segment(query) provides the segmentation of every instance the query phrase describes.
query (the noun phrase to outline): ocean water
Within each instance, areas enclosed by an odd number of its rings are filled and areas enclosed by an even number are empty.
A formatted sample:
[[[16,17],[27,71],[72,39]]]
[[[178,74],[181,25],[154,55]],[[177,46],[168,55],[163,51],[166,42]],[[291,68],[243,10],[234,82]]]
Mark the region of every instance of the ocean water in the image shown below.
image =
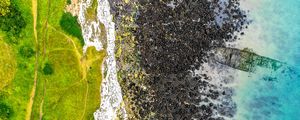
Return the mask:
[[[234,98],[237,105],[237,113],[234,119],[241,120],[300,120],[300,43],[300,0],[242,0],[241,7],[245,10],[249,10],[248,16],[252,21],[247,30],[245,30],[245,35],[236,43],[236,47],[242,49],[246,47],[251,49],[257,54],[275,59],[286,63],[286,65],[277,71],[272,71],[267,69],[259,68],[254,73],[248,73],[240,71],[236,71],[235,80],[238,84],[235,85],[236,92]]]

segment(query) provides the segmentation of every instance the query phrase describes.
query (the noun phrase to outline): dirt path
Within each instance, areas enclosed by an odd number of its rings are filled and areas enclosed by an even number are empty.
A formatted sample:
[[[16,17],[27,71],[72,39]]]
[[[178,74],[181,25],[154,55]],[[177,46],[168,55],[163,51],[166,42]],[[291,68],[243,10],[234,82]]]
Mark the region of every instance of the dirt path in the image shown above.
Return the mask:
[[[33,28],[35,40],[36,53],[35,58],[35,63],[34,84],[32,88],[31,95],[30,93],[30,98],[29,102],[27,106],[26,113],[26,120],[30,120],[31,119],[31,115],[32,109],[33,104],[36,91],[37,82],[38,66],[38,58],[39,54],[38,47],[38,39],[36,27],[37,19],[37,0],[32,0],[32,6],[33,22],[33,26],[34,26]]]
[[[42,87],[44,87],[42,100],[40,104],[40,108],[39,115],[40,113],[39,118],[41,120],[42,120],[43,116],[43,108],[44,100],[46,93],[46,81],[48,80],[44,80],[44,86]]]
[[[48,21],[50,14],[50,2],[52,1],[48,0],[47,3],[48,4],[47,11],[47,18],[45,22],[44,30],[43,34],[44,32],[44,35],[42,39],[43,41],[43,62],[46,58],[46,45],[48,30]],[[43,118],[43,109],[44,101],[46,93],[46,81],[48,80],[44,80],[43,89],[44,87],[43,93],[42,100],[40,104],[39,119],[42,120]]]
[[[81,119],[79,120],[84,120],[85,112],[86,114],[87,102],[88,94],[89,90],[89,86],[87,80],[88,79],[85,79],[86,85],[87,89],[86,87],[85,99],[84,104],[84,108],[83,112],[81,116]]]
[[[48,4],[47,9],[47,16],[44,27],[43,32],[44,34],[42,39],[43,41],[43,61],[45,59],[46,55],[46,44],[48,32],[48,21],[50,14],[50,9],[51,1],[49,0],[47,0],[47,6]]]

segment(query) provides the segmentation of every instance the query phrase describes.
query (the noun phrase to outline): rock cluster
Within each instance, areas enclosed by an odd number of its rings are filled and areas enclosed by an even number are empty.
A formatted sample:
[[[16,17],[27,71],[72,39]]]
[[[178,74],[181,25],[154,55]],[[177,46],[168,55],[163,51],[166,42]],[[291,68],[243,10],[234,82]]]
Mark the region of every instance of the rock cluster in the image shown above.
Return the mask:
[[[233,32],[240,31],[242,27],[241,24],[245,24],[245,15],[238,9],[236,1],[229,1],[227,8],[222,14],[226,14],[228,17],[222,21],[224,21],[223,26],[218,25],[215,20],[216,15],[222,13],[215,12],[214,7],[220,7],[218,0],[215,0],[211,2],[205,1],[196,1],[188,0],[180,2],[176,2],[179,4],[175,8],[166,6],[169,1],[163,2],[156,0],[148,2],[141,2],[140,14],[137,20],[137,23],[139,27],[136,33],[138,40],[143,61],[142,62],[147,71],[154,73],[177,73],[191,69],[192,64],[194,68],[198,68],[200,63],[205,61],[202,57],[214,46],[224,46],[225,41],[231,41],[237,38],[233,36]]]
[[[115,18],[117,25],[117,34],[121,35],[122,39],[117,45],[122,49],[122,54],[118,58],[120,70],[120,80],[124,96],[124,100],[127,107],[126,109],[129,114],[129,119],[191,119],[193,118],[202,120],[215,119],[223,120],[222,116],[231,117],[235,114],[236,107],[231,98],[233,90],[229,88],[217,86],[207,81],[213,81],[208,75],[204,74],[193,76],[190,71],[197,69],[204,63],[208,62],[208,52],[217,47],[225,47],[225,42],[238,40],[234,33],[242,31],[248,23],[245,13],[240,9],[238,0],[208,0],[141,0],[135,1],[135,4],[129,5],[116,0],[116,4],[112,4],[115,12]],[[132,6],[139,6],[137,11],[133,14],[127,14],[133,12]],[[135,17],[133,21],[126,19],[128,16]]]
[[[203,0],[180,0],[174,1],[162,0],[141,0],[140,3],[139,15],[136,21],[138,27],[135,33],[138,41],[138,48],[141,53],[141,65],[146,71],[148,75],[145,81],[146,86],[149,86],[148,93],[151,99],[142,102],[146,105],[150,105],[141,108],[151,113],[155,113],[151,118],[162,119],[189,119],[193,118],[200,119],[224,119],[220,116],[232,117],[235,112],[235,104],[231,102],[224,102],[222,106],[211,101],[221,100],[219,98],[226,95],[226,91],[218,88],[204,80],[209,79],[205,74],[197,77],[192,77],[189,71],[199,68],[201,64],[207,62],[208,51],[215,47],[224,47],[226,41],[234,41],[238,38],[234,34],[234,32],[241,32],[247,22],[246,16],[243,11],[239,9],[239,4],[237,0],[229,0],[222,6],[219,0],[213,0],[209,1]],[[222,24],[217,24],[216,17],[221,15],[226,17],[220,19]],[[204,102],[208,104],[199,105],[200,102]],[[227,106],[225,109],[223,106]]]

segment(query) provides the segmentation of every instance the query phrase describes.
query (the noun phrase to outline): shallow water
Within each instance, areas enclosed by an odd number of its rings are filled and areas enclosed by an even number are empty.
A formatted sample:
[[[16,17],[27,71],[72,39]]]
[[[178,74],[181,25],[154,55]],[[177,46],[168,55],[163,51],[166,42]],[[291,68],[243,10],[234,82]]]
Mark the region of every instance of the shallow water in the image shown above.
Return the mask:
[[[241,49],[247,47],[253,50],[254,52],[286,63],[287,65],[276,71],[259,68],[255,73],[249,73],[238,71],[235,78],[237,83],[236,88],[236,95],[233,97],[237,104],[237,112],[236,119],[241,120],[260,120],[264,119],[281,120],[295,120],[299,119],[300,97],[300,44],[300,18],[299,14],[300,8],[300,0],[243,0],[241,6],[245,10],[250,10],[248,17],[253,21],[245,32],[245,36],[241,36],[241,40],[237,42],[237,47]]]

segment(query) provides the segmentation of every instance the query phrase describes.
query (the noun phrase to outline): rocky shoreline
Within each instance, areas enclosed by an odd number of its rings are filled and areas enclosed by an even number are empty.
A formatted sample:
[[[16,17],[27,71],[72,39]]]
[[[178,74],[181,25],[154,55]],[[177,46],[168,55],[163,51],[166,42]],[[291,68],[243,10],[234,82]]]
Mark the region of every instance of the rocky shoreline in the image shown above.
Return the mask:
[[[244,11],[239,8],[239,1],[233,0],[224,1],[218,0],[203,1],[181,0],[165,0],[161,1],[157,0],[141,0],[135,2],[138,7],[137,12],[133,15],[130,15],[135,19],[131,22],[134,27],[128,31],[134,34],[130,34],[135,39],[124,39],[123,47],[130,47],[130,41],[135,43],[131,52],[135,55],[123,55],[123,58],[132,58],[130,62],[119,62],[120,72],[121,70],[120,80],[125,98],[125,106],[129,105],[126,111],[132,111],[128,119],[221,119],[233,117],[236,111],[236,107],[231,99],[232,89],[211,84],[212,78],[205,74],[201,74],[194,76],[192,71],[199,69],[201,65],[209,61],[208,56],[209,51],[215,47],[225,47],[225,42],[233,42],[238,39],[236,33],[245,34],[241,31],[247,27],[248,21]],[[116,12],[116,16],[122,14],[122,12]],[[124,59],[120,56],[119,61]],[[223,97],[227,100],[222,102]],[[130,12],[130,7],[126,7]],[[122,27],[117,27],[121,31]],[[128,77],[131,73],[133,77]],[[134,75],[137,73],[145,73],[141,74]],[[142,79],[138,79],[142,75]]]

